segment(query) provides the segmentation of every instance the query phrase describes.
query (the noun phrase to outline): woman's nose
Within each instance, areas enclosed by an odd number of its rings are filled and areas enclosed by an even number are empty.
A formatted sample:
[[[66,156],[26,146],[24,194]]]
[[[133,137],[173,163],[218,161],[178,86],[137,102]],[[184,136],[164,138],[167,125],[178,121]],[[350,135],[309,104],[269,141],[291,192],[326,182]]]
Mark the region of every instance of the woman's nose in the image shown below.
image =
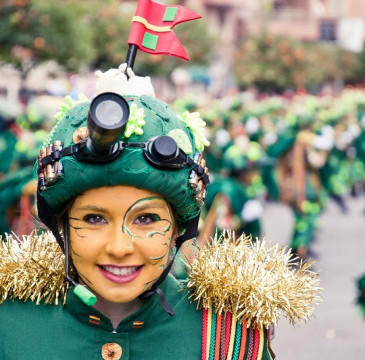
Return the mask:
[[[111,233],[106,245],[106,252],[110,255],[116,257],[121,258],[130,254],[134,252],[134,243],[133,235],[131,234],[125,229],[121,226],[115,226]]]

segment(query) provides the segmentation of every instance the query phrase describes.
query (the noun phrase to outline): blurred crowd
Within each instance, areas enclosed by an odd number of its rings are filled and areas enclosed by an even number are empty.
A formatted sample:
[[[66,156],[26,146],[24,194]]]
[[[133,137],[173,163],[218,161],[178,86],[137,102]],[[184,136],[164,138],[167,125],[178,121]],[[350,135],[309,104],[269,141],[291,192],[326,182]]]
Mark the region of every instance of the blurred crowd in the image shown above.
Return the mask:
[[[29,93],[27,97],[20,96],[18,101],[10,101],[5,96],[0,98],[0,235],[12,232],[19,235],[28,234],[34,229],[36,222],[35,203],[36,181],[33,174],[33,166],[47,134],[56,122],[52,115],[57,111],[62,98],[45,94]]]
[[[266,202],[280,202],[289,206],[293,213],[295,220],[289,245],[300,260],[311,256],[311,244],[315,235],[319,216],[330,199],[335,201],[343,212],[347,212],[346,198],[350,195],[364,197],[365,179],[365,90],[350,88],[344,90],[338,95],[313,95],[303,92],[283,96],[247,97],[244,93],[220,99],[210,99],[203,104],[195,98],[181,98],[172,105],[179,115],[185,111],[198,112],[207,124],[206,131],[211,145],[205,150],[205,158],[212,177],[200,226],[199,242],[214,236],[219,236],[223,229],[232,229],[237,237],[243,233],[251,235],[254,240],[262,236],[262,218]],[[37,218],[34,209],[36,182],[33,175],[33,166],[46,135],[55,124],[55,120],[40,105],[60,102],[51,97],[42,95],[30,99],[19,107],[6,101],[0,103],[0,234],[12,232],[19,235],[28,233],[36,227]],[[358,281],[359,295],[359,305],[364,304],[365,315],[365,275]],[[178,262],[174,270],[176,276],[183,277],[186,270],[183,262]],[[189,257],[189,249],[184,253]],[[280,218],[276,220],[280,227]]]
[[[240,96],[233,97],[223,103],[219,101],[210,103],[208,107],[196,108],[193,101],[187,101],[185,107],[190,111],[198,110],[208,125],[207,130],[211,145],[207,148],[205,157],[213,179],[207,197],[205,221],[201,231],[208,236],[212,236],[213,229],[231,228],[238,234],[242,233],[251,234],[254,239],[261,236],[261,219],[265,201],[279,201],[291,207],[295,217],[295,224],[289,246],[302,258],[307,258],[315,231],[317,219],[329,199],[334,199],[343,212],[347,212],[346,195],[363,196],[365,181],[365,94],[364,90],[346,89],[338,96],[331,95],[315,96],[305,93],[293,94],[289,96],[271,96],[258,100],[246,101]]]
[[[349,211],[346,202],[350,196],[364,198],[365,191],[365,90],[348,88],[336,96],[326,94],[315,96],[302,92],[285,96],[269,96],[258,99],[248,99],[244,94],[209,103],[209,106],[197,106],[193,99],[183,101],[179,100],[176,106],[179,110],[199,111],[208,125],[207,131],[211,144],[206,150],[206,157],[212,180],[208,191],[203,223],[201,225],[201,238],[212,236],[226,228],[234,230],[238,237],[241,233],[250,234],[254,240],[263,235],[262,226],[262,219],[266,202],[279,202],[289,207],[293,213],[294,223],[289,244],[298,260],[313,258],[312,247],[319,221],[319,217],[330,201],[334,201],[345,215]],[[358,303],[365,317],[365,274],[358,279]],[[279,217],[276,222],[280,227],[282,221]]]

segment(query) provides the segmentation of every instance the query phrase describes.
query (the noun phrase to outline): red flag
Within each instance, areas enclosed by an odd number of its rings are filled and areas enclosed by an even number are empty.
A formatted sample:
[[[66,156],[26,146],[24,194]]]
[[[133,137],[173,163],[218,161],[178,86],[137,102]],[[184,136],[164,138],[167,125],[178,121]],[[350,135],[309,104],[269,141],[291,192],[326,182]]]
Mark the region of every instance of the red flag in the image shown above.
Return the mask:
[[[153,54],[161,54],[170,55],[182,58],[186,60],[190,59],[188,55],[173,31],[173,27],[180,23],[201,18],[200,15],[182,6],[178,5],[169,6],[156,3],[151,0],[139,0],[135,16],[133,17],[131,30],[127,44],[136,44],[140,50]]]

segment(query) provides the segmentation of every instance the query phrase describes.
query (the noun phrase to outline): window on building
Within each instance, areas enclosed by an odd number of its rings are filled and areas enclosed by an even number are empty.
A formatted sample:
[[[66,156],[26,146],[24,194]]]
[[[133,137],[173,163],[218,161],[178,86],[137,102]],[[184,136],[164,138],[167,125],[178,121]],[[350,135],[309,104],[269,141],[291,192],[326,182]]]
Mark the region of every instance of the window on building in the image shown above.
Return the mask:
[[[322,20],[320,24],[320,40],[325,41],[336,41],[336,25],[334,21],[326,20]]]

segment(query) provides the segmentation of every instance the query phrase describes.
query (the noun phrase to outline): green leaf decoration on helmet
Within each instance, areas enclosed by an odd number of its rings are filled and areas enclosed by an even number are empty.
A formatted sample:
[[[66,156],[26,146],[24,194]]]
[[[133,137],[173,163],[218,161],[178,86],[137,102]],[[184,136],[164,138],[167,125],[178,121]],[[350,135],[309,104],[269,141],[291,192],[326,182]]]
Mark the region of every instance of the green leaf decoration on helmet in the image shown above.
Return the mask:
[[[181,119],[192,132],[194,134],[195,144],[196,149],[200,151],[203,151],[205,146],[209,146],[210,144],[208,140],[206,138],[204,134],[204,128],[206,124],[201,118],[200,113],[196,112],[190,113],[186,111],[182,115]]]
[[[193,149],[189,139],[186,133],[180,129],[172,129],[167,135],[174,139],[176,142],[179,148],[181,148],[185,153],[189,155],[193,153]]]
[[[143,133],[143,127],[146,123],[144,119],[145,113],[144,115],[144,110],[145,109],[141,108],[138,109],[136,104],[134,102],[130,107],[130,114],[127,123],[126,132],[125,130],[124,137],[129,138],[133,133],[137,135],[142,135]]]
[[[89,100],[85,95],[81,94],[79,96],[79,100],[75,101],[69,96],[66,96],[65,99],[65,103],[60,106],[59,112],[57,112],[54,116],[57,120],[61,120],[67,113],[68,111],[79,103],[89,101]]]

